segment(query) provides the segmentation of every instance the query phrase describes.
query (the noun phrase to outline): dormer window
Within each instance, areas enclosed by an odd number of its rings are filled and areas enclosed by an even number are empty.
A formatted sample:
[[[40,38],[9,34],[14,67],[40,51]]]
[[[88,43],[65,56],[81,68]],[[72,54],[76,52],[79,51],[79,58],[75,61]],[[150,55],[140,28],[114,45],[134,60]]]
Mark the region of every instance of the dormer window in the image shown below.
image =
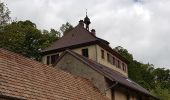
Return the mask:
[[[82,55],[86,57],[89,57],[88,50],[87,48],[83,49],[82,50]]]

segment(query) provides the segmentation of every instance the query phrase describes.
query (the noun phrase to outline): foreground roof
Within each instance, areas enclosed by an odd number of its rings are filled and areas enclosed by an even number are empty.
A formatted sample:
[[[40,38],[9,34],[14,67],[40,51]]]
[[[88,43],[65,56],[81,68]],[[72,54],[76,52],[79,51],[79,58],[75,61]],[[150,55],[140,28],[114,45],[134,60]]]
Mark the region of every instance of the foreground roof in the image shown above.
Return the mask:
[[[75,57],[89,66],[93,69],[102,74],[109,79],[113,81],[117,81],[120,85],[122,85],[134,90],[142,93],[148,96],[152,96],[148,91],[138,84],[130,79],[122,75],[118,72],[115,71],[103,65],[96,62],[85,57],[74,52],[70,50],[66,50],[60,57],[56,63],[66,54],[68,53]]]
[[[39,63],[36,61],[29,59],[17,54],[8,51],[3,49],[0,49],[0,99],[3,98],[9,98],[13,100],[22,100],[26,99],[31,100],[82,100],[80,99],[87,100],[108,100],[106,97],[101,94],[100,93],[98,89],[97,89],[86,79],[75,76],[72,75],[59,69],[53,68],[43,64]]]

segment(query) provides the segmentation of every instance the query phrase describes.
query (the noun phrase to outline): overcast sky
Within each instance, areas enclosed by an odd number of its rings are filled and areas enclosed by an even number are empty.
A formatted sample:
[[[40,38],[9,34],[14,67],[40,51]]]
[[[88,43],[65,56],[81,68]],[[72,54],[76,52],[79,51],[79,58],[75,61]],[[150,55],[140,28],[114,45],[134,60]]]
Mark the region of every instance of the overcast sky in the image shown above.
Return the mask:
[[[170,26],[170,0],[3,0],[7,5],[11,12],[11,15],[13,19],[17,18],[17,20],[30,20],[36,24],[39,29],[48,29],[52,28],[57,29],[64,23],[69,22],[73,25],[77,25],[79,20],[85,18],[85,9],[88,9],[88,15],[91,20],[90,30],[91,28],[95,29],[98,37],[105,39],[109,41],[112,47],[121,46],[127,49],[131,53],[132,53],[135,59],[141,62],[146,63],[151,63],[158,67],[165,67],[170,69]]]

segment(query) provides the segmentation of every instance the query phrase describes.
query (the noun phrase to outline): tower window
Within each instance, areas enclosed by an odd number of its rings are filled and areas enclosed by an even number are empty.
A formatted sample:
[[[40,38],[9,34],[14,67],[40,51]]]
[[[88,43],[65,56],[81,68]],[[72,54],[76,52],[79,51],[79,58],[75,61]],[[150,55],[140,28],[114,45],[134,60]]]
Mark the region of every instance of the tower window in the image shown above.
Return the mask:
[[[115,65],[115,57],[112,57],[112,61],[113,59],[112,64]]]
[[[104,50],[101,50],[101,58],[104,59]]]
[[[47,65],[52,64],[54,64],[58,58],[59,56],[59,54],[54,54],[56,55],[47,56]]]
[[[118,59],[118,68],[120,68],[120,61]]]
[[[110,56],[108,52],[107,55],[107,61],[110,62]]]
[[[123,62],[122,65],[123,71],[126,71],[125,64]]]
[[[88,51],[87,47],[86,49],[82,49],[82,55],[86,57],[89,57]]]
[[[54,64],[58,58],[59,56],[59,54],[55,54],[57,55],[52,55],[51,58],[51,64]]]

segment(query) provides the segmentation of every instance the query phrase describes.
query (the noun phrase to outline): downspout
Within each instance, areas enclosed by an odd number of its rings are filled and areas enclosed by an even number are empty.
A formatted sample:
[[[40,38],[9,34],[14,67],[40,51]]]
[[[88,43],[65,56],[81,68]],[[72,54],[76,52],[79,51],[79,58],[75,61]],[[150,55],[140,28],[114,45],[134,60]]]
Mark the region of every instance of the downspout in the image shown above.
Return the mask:
[[[110,89],[115,88],[113,87],[117,86],[118,82],[116,80],[116,83],[113,83],[110,87],[106,88],[104,92],[106,96],[106,91],[108,91]],[[113,92],[111,92],[111,99],[114,100],[115,100],[115,96]]]
[[[113,84],[109,87],[105,89],[105,92],[112,88],[113,88],[118,84],[117,80],[116,83]]]

